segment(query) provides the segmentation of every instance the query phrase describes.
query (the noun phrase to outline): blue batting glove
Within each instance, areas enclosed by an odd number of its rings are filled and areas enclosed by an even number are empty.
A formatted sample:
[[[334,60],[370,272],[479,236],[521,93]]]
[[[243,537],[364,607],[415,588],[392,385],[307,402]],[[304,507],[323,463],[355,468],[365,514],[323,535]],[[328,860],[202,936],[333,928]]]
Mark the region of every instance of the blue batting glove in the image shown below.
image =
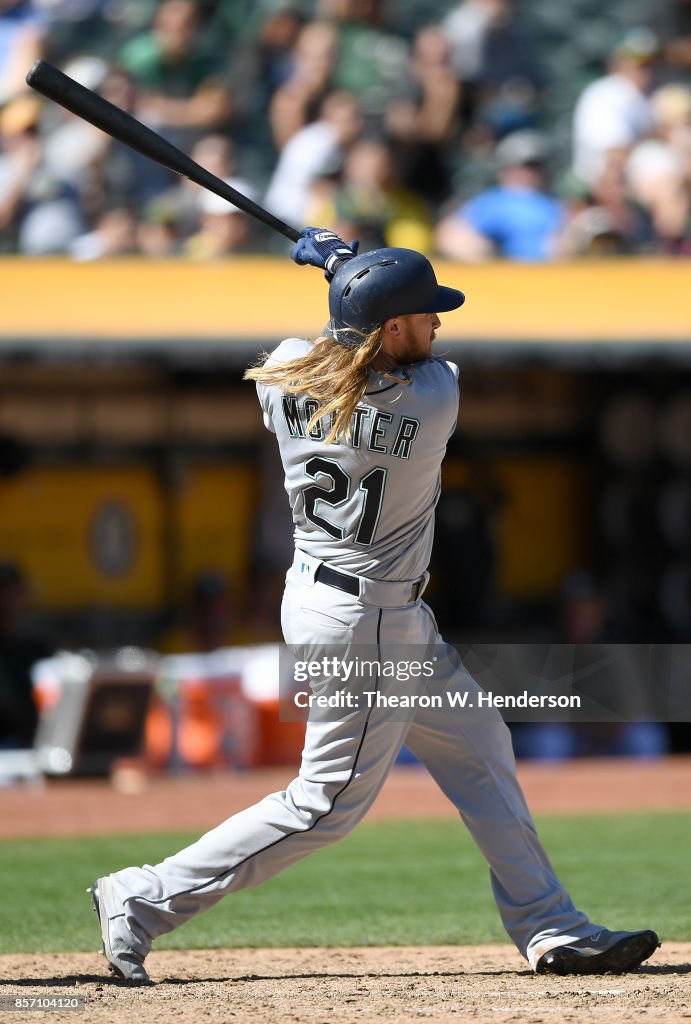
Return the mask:
[[[336,234],[328,229],[312,227],[308,227],[303,230],[300,238],[295,244],[290,253],[291,258],[299,265],[311,265],[324,270],[326,279],[330,281],[339,265],[344,262],[354,257],[357,253],[359,242],[353,241],[348,245]]]

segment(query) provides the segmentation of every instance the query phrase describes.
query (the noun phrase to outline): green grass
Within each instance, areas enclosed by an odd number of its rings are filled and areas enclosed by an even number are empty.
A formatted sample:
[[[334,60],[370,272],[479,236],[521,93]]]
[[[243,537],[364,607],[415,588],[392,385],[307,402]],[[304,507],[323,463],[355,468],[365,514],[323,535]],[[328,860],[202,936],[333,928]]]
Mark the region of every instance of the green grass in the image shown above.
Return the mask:
[[[506,940],[491,895],[486,865],[463,827],[453,821],[364,824],[340,844],[320,851],[259,888],[230,896],[210,911],[157,942],[157,948],[193,948],[239,946],[480,943]],[[682,884],[687,874],[691,814],[660,814],[547,818],[538,823],[541,835],[560,876],[578,904],[595,922],[614,928],[655,927],[666,940],[691,940],[691,922]],[[131,863],[154,863],[197,838],[189,833],[57,840],[0,842],[0,876],[4,879],[0,916],[0,953],[92,950],[99,946],[95,922],[84,888],[97,876]]]

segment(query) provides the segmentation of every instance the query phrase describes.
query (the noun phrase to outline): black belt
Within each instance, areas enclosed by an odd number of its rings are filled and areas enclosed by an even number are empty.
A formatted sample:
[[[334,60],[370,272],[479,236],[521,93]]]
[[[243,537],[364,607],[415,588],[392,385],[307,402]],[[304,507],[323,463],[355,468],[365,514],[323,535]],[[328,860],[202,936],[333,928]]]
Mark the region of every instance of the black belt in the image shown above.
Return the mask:
[[[314,573],[314,580],[335,588],[357,597],[360,591],[358,577],[345,574],[326,565],[322,562]],[[410,602],[416,601],[424,585],[424,577],[411,584]]]
[[[314,580],[346,592],[354,596],[359,596],[359,579],[354,576],[350,576],[328,567],[322,562],[318,567],[314,575]]]

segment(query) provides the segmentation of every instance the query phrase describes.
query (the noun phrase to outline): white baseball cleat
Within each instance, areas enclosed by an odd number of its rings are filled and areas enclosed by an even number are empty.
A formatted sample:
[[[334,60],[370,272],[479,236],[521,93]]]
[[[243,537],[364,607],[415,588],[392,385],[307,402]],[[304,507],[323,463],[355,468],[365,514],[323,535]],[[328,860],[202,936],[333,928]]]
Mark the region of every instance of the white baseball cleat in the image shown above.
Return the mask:
[[[111,972],[119,978],[138,984],[153,984],[144,966],[144,958],[116,937],[111,936],[111,920],[106,906],[112,893],[111,883],[108,875],[100,878],[85,891],[91,894],[94,909],[98,917],[101,929],[103,954],[109,963]]]
[[[539,958],[535,969],[538,974],[555,974],[560,975],[622,973],[636,969],[660,946],[660,940],[653,930],[630,932],[623,931],[613,932],[603,929],[590,936],[552,949]]]

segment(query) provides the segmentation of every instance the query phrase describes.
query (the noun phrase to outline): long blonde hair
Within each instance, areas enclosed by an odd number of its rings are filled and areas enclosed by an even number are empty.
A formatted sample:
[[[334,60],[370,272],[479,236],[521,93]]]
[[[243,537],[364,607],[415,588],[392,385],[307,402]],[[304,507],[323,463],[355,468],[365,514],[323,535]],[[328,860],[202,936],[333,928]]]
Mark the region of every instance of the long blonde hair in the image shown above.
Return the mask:
[[[382,352],[382,328],[378,327],[365,337],[361,345],[352,347],[339,343],[334,337],[323,335],[316,339],[311,350],[304,356],[283,362],[267,363],[269,356],[263,352],[258,364],[245,372],[244,379],[275,386],[289,394],[303,394],[318,400],[319,406],[307,423],[307,433],[323,419],[331,416],[331,426],[324,440],[325,445],[349,436],[353,412],[366,393],[370,372],[374,369],[381,370],[382,376],[399,384],[409,383],[408,379],[393,376],[390,372],[397,365]]]

